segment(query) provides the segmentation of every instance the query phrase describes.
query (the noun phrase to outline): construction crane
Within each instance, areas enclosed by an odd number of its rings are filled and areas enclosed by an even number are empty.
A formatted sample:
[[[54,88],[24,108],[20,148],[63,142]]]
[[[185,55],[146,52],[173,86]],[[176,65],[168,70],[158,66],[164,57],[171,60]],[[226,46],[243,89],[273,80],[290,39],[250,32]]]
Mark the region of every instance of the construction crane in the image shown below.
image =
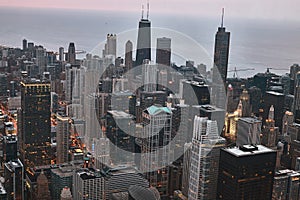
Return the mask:
[[[234,78],[239,78],[238,75],[238,73],[236,72],[241,71],[247,71],[256,70],[253,68],[248,68],[240,69],[236,69],[236,67],[234,67],[234,70],[230,70],[226,72],[234,72],[233,77]]]

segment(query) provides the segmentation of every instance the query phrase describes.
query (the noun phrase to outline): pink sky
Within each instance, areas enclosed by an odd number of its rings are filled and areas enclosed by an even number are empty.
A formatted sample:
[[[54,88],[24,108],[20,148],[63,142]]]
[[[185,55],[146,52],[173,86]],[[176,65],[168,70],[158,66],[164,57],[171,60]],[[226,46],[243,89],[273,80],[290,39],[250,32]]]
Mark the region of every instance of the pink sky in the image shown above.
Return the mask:
[[[300,0],[150,0],[150,12],[169,13],[173,13],[183,15],[187,15],[202,16],[200,15],[212,16],[219,15],[222,7],[226,7],[226,16],[233,17],[242,16],[248,18],[265,18],[270,19],[293,20],[298,20],[300,11]],[[85,9],[123,11],[131,11],[140,12],[141,4],[147,4],[147,0],[0,0],[0,6],[21,7],[50,8]]]

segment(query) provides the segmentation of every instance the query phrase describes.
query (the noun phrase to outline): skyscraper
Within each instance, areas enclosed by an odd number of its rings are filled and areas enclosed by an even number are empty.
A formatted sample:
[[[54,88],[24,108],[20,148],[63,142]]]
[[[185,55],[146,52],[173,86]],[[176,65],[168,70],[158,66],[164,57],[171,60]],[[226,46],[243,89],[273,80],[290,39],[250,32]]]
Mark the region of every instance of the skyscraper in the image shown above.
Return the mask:
[[[149,14],[149,5],[148,8],[147,13],[147,17],[145,20],[143,14],[141,19],[139,22],[138,35],[137,44],[136,59],[135,63],[135,67],[139,66],[143,64],[143,60],[146,59],[151,60],[151,23],[149,19],[148,20]],[[140,74],[142,72],[140,71],[136,72]]]
[[[167,167],[170,163],[171,156],[170,145],[167,144],[171,141],[172,114],[170,108],[165,107],[152,106],[143,111],[143,130],[141,146],[141,150],[142,154],[141,159],[141,170],[144,171],[149,181],[151,186],[156,187],[160,193],[161,197],[164,198],[168,196],[168,186],[169,172]]]
[[[295,81],[294,94],[294,107],[293,105],[294,111],[293,109],[294,117],[294,122],[295,122],[300,124],[300,72],[298,72],[295,77]]]
[[[50,83],[36,82],[31,81],[27,82],[21,82],[21,126],[19,127],[20,131],[20,135],[18,135],[18,140],[20,143],[21,147],[20,151],[21,155],[21,159],[25,167],[31,167],[50,164],[51,160],[51,145],[50,114],[50,101],[51,97],[50,92]]]
[[[64,163],[69,161],[68,158],[69,147],[70,139],[70,130],[71,126],[70,119],[67,117],[57,115],[57,130],[56,135],[57,147],[56,145],[57,153],[57,164]]]
[[[221,150],[219,168],[219,177],[218,184],[217,199],[221,200],[234,199],[271,199],[272,195],[273,180],[276,161],[276,151],[270,149],[261,145],[253,146],[249,145],[245,145],[241,147],[222,149]]]
[[[67,58],[67,62],[73,65],[77,64],[76,63],[76,56],[75,45],[72,41],[69,45],[68,50]]]
[[[215,121],[209,120],[206,118],[195,116],[194,121],[194,127],[192,143],[191,160],[190,170],[189,187],[188,199],[195,200],[211,200],[216,199],[218,176],[220,149],[225,146],[226,140],[219,136],[217,122]]]
[[[105,50],[105,56],[108,55],[113,55],[115,59],[116,57],[117,44],[116,37],[117,39],[116,34],[107,34],[107,39],[105,47],[106,47]]]
[[[126,43],[125,48],[125,66],[127,71],[131,69],[133,64],[132,56],[133,46],[132,42],[129,39]]]
[[[159,64],[167,66],[170,66],[171,62],[171,38],[161,37],[163,38],[157,38],[156,56],[156,63]]]
[[[43,171],[42,171],[38,177],[37,178],[37,188],[36,199],[50,200],[51,198],[50,192],[49,189],[48,180],[46,176]]]
[[[27,40],[25,39],[23,39],[22,44],[22,50],[25,51],[27,50]]]
[[[218,73],[219,73],[224,83],[226,82],[228,65],[229,52],[230,38],[230,32],[226,32],[226,28],[223,25],[224,13],[224,9],[223,9],[221,26],[219,27],[215,37],[215,41],[214,58],[214,70],[218,70],[217,74]],[[212,77],[216,77],[215,75]]]
[[[59,61],[62,61],[60,62],[64,61],[64,49],[65,48],[61,47],[59,49]]]

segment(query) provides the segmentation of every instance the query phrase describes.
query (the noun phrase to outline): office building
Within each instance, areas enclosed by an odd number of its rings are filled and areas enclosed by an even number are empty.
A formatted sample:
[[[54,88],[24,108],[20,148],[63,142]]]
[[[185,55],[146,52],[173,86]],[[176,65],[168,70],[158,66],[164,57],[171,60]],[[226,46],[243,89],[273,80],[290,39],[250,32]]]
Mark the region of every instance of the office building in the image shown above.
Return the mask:
[[[275,173],[274,182],[273,186],[272,199],[283,199],[290,200],[299,199],[300,197],[300,173],[292,170],[286,169],[282,170],[279,170],[279,171]]]
[[[113,143],[110,147],[110,153],[112,160],[115,165],[119,164],[125,164],[129,162],[133,162],[134,157],[133,152],[134,154],[134,145],[135,125],[131,115],[122,111],[121,111],[112,110],[107,112],[106,119],[106,135],[108,139]]]
[[[241,146],[247,144],[254,144],[252,145],[260,144],[261,140],[260,138],[262,122],[259,120],[254,118],[246,117],[241,117],[243,118],[239,118],[237,122],[237,137],[236,144],[237,146]]]
[[[277,127],[275,127],[274,114],[274,108],[272,105],[270,108],[268,119],[267,118],[264,127],[263,125],[262,134],[262,139],[261,144],[267,147],[275,147],[276,145],[277,138],[279,137],[279,128]]]
[[[195,116],[194,121],[194,127],[192,143],[190,171],[189,186],[188,199],[195,200],[201,199],[205,200],[216,199],[217,188],[218,180],[219,160],[220,154],[220,149],[225,146],[226,140],[219,136],[218,127],[216,121],[209,120],[206,118]]]
[[[149,181],[151,186],[156,187],[160,193],[161,197],[164,198],[168,196],[168,187],[169,171],[167,166],[169,165],[172,158],[172,150],[169,144],[171,140],[172,114],[171,110],[167,107],[152,106],[145,109],[142,115],[143,117],[142,125],[143,123],[143,129],[141,147],[141,165],[140,167],[143,172],[145,172],[146,177]]]
[[[7,136],[3,136],[3,156],[4,162],[8,162],[17,159],[18,144],[17,143],[17,136],[15,135],[5,135]]]
[[[77,200],[78,199],[82,200],[97,199],[105,199],[105,183],[103,175],[101,175],[100,171],[97,171],[93,169],[81,169],[75,172],[73,179],[73,198]]]
[[[19,159],[15,159],[17,160],[11,160],[5,163],[4,164],[4,173],[5,183],[5,187],[8,197],[9,200],[11,199],[16,200],[23,200],[24,198],[24,190],[25,190],[23,178],[24,176],[24,169],[23,165]]]
[[[151,65],[150,60],[144,60],[142,71],[142,79],[143,91],[148,92],[152,92],[157,91],[158,77],[158,67],[156,64],[152,64]]]
[[[181,187],[182,193],[186,196],[188,196],[189,186],[190,172],[191,154],[192,147],[192,143],[190,142],[191,143],[187,143],[184,145],[183,166],[182,184],[182,189]]]
[[[65,57],[64,53],[64,49],[65,48],[61,47],[59,49],[59,61],[63,62],[64,60],[64,55]]]
[[[224,9],[223,9],[221,26],[219,27],[217,32],[215,36],[214,58],[214,69],[213,82],[219,81],[218,77],[217,79],[216,77],[220,76],[223,83],[226,83],[228,66],[229,53],[230,37],[230,32],[227,32],[225,27],[223,25]]]
[[[51,182],[50,186],[51,196],[53,200],[59,199],[62,190],[66,187],[68,187],[70,191],[71,188],[72,190],[73,178],[73,174],[76,167],[75,165],[67,164],[66,163],[60,165],[56,168],[51,169],[50,176],[51,174]]]
[[[103,56],[113,55],[114,57],[115,58],[116,58],[117,42],[116,43],[117,39],[116,34],[107,34],[105,49],[105,55]]]
[[[201,105],[210,104],[210,94],[209,90],[208,85],[203,82],[195,81],[189,81],[187,80],[182,82],[183,86],[182,87],[182,97],[187,105]]]
[[[141,67],[142,64],[145,59],[151,60],[151,23],[149,19],[148,18],[148,13],[146,20],[142,15],[142,19],[139,22],[138,35],[137,42],[136,59],[135,63],[135,67]],[[140,75],[141,73],[141,69],[138,69],[135,75]]]
[[[276,151],[270,149],[264,146],[260,145],[255,146],[247,145],[243,145],[245,146],[231,148],[221,149],[219,168],[219,175],[218,184],[217,199],[271,199],[272,195],[273,182],[275,166],[276,162]]]
[[[50,103],[50,83],[36,82],[31,81],[27,82],[21,82],[21,108],[20,127],[18,127],[20,133],[18,136],[18,140],[20,143],[20,147],[21,160],[25,167],[25,168],[30,167],[50,164],[51,160],[53,156],[51,152],[51,138]]]
[[[156,56],[156,63],[161,65],[170,66],[171,64],[171,38],[161,37],[163,38],[157,38]]]

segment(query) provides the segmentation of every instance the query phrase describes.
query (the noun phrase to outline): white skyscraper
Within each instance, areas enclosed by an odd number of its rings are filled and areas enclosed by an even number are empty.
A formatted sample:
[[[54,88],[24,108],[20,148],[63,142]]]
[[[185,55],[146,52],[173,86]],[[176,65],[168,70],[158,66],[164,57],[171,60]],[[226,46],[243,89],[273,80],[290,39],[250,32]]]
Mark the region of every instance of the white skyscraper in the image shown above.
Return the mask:
[[[189,185],[188,200],[211,200],[216,199],[217,188],[218,172],[219,163],[220,149],[225,146],[225,139],[219,136],[217,122],[206,119],[208,118],[203,118],[195,116],[194,120],[194,124],[192,145],[190,172]]]

